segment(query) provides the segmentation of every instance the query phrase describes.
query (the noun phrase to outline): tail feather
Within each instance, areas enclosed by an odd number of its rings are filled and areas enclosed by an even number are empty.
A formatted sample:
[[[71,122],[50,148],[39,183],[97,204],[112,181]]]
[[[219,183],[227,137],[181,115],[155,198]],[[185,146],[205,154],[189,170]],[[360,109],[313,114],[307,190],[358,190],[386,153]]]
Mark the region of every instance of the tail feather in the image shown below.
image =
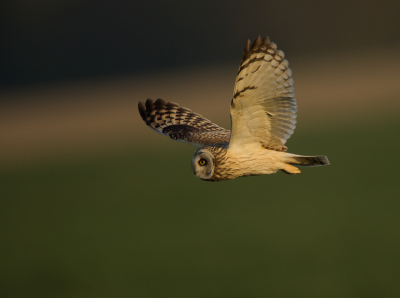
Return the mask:
[[[292,154],[287,154],[284,158],[284,162],[285,162],[292,165],[299,166],[312,167],[328,165],[330,164],[328,158],[325,156],[304,156]]]

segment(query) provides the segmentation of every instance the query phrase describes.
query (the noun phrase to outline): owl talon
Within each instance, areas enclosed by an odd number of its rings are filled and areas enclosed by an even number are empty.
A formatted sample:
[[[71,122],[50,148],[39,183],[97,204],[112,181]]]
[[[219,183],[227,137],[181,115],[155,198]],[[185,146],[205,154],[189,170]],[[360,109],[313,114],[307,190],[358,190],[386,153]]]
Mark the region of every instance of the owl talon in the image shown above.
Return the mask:
[[[284,173],[293,175],[301,173],[300,169],[299,169],[296,167],[288,164],[286,165],[285,165],[284,169],[281,170],[284,172]]]

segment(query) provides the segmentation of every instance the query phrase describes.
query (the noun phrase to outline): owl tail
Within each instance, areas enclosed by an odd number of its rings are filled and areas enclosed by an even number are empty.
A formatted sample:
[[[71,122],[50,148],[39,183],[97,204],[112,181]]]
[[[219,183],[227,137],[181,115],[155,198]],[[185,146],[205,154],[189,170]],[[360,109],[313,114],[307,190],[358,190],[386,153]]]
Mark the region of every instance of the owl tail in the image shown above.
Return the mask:
[[[297,174],[301,172],[296,166],[314,167],[319,166],[329,165],[330,164],[328,158],[325,156],[304,156],[287,153],[285,154],[284,154],[282,159],[286,164],[285,168],[281,170],[288,174]]]

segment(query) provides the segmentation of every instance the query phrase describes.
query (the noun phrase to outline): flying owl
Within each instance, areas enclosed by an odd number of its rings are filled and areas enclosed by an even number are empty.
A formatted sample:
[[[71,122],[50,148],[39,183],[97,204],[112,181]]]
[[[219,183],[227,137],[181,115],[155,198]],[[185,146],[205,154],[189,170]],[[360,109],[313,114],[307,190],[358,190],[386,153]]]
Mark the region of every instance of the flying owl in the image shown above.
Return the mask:
[[[250,39],[246,44],[242,60],[236,78],[230,110],[231,122],[232,127],[230,131],[218,126],[202,116],[172,102],[168,102],[160,98],[155,101],[148,99],[144,105],[141,101],[138,106],[141,117],[149,127],[159,133],[167,136],[176,141],[189,143],[198,147],[192,159],[192,169],[195,175],[203,180],[212,181],[223,181],[245,176],[254,175],[272,174],[280,170],[288,174],[297,174],[301,172],[297,166],[311,167],[329,165],[329,161],[326,156],[305,156],[287,153],[285,144],[295,130],[297,106],[294,91],[292,73],[288,66],[288,61],[284,59],[284,53],[267,37],[262,40],[259,36],[250,47]]]

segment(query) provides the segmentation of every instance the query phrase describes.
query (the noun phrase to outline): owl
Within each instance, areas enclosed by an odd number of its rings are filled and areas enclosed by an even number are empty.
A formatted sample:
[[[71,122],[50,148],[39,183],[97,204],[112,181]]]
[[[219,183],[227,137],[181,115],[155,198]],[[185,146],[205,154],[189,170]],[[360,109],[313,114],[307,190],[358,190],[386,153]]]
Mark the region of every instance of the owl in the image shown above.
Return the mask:
[[[250,39],[246,43],[242,60],[236,78],[233,95],[230,106],[231,126],[231,131],[218,126],[202,116],[172,102],[168,102],[160,98],[155,101],[148,99],[145,103],[139,102],[138,108],[141,116],[146,125],[157,132],[179,142],[186,142],[198,147],[192,159],[192,169],[195,175],[205,181],[223,181],[245,176],[271,174],[280,170],[288,174],[297,174],[301,172],[298,166],[312,167],[330,165],[326,156],[305,156],[288,153],[285,144],[295,130],[297,108],[293,85],[292,72],[288,66],[288,61],[284,59],[284,53],[267,37],[262,40],[259,36],[250,47]]]

